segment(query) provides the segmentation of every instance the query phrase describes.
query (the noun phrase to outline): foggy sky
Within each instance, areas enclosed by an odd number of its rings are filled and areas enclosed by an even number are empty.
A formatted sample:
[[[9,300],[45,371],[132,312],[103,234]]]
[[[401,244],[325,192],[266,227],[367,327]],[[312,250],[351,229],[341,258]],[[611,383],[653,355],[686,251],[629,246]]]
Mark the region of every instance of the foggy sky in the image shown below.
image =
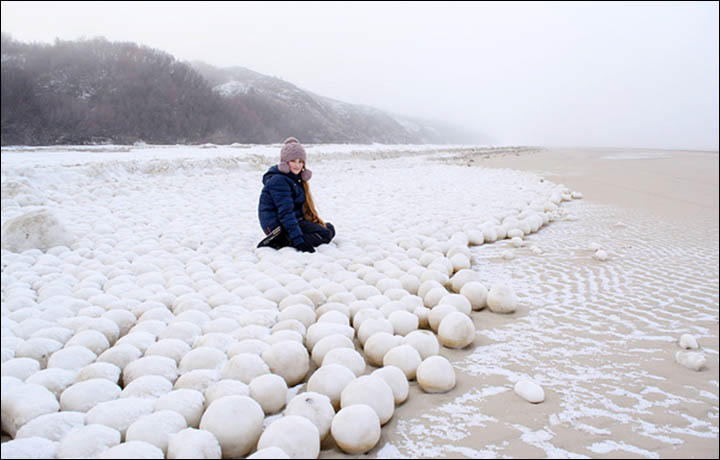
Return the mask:
[[[638,3],[388,3],[122,2],[2,2],[2,31],[23,42],[46,42],[103,36],[112,41],[131,41],[168,52],[183,61],[200,60],[219,67],[240,66],[283,79],[311,92],[347,102],[367,105],[398,114],[448,121],[482,133],[497,145],[604,146],[718,150],[718,2]]]

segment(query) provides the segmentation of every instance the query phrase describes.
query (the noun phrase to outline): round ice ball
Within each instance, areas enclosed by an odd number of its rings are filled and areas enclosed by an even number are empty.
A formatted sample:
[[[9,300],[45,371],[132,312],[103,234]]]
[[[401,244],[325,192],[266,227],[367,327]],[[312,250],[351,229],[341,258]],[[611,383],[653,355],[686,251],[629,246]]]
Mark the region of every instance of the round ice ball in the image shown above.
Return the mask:
[[[404,343],[411,346],[417,350],[422,360],[425,360],[427,357],[437,355],[439,352],[439,342],[436,336],[432,332],[425,330],[416,330],[404,337]]]
[[[518,395],[529,402],[534,403],[539,403],[543,402],[545,398],[544,391],[541,386],[532,381],[525,379],[519,381],[514,385],[514,390]]]
[[[403,337],[386,332],[379,332],[374,334],[366,341],[363,349],[367,362],[374,366],[383,366],[383,358],[390,349],[402,344],[402,338]]]
[[[417,370],[417,380],[419,385],[425,392],[432,393],[443,393],[451,390],[456,385],[456,379],[454,369],[448,360],[441,356],[430,356],[421,363]]]
[[[159,375],[174,383],[178,374],[176,362],[172,359],[161,356],[146,356],[130,363],[126,365],[123,371],[123,381],[125,385],[130,383],[135,379],[147,375]]]
[[[448,294],[441,299],[440,304],[446,304],[451,305],[455,307],[457,311],[465,314],[469,316],[472,310],[470,301],[463,295],[459,294]]]
[[[254,378],[249,385],[250,396],[260,404],[265,414],[269,415],[277,413],[285,406],[288,388],[284,379],[278,375],[272,374],[266,374]]]
[[[270,447],[278,447],[287,453],[290,458],[317,458],[320,450],[320,435],[316,426],[310,420],[301,416],[287,415],[272,422],[263,432],[257,444],[257,449],[262,449]]]
[[[278,447],[274,446],[258,450],[246,458],[249,459],[288,459],[290,458],[286,452]]]
[[[20,428],[17,432],[15,438],[17,439],[24,438],[39,437],[48,439],[54,441],[59,441],[69,432],[84,426],[84,422],[85,414],[81,412],[62,411],[49,414],[42,415],[31,420]]]
[[[23,384],[16,384],[10,388],[4,387],[2,393],[2,426],[4,431],[14,437],[18,429],[31,420],[37,417],[45,414],[54,413],[59,410],[59,405],[53,393],[43,386],[35,384]],[[3,380],[7,379],[13,377],[4,377]]]
[[[315,346],[313,347],[311,356],[313,361],[317,366],[321,366],[325,355],[330,351],[336,348],[347,348],[354,349],[354,345],[351,339],[341,334],[333,334],[323,338],[317,342]]]
[[[309,379],[307,383],[307,391],[322,394],[328,397],[336,410],[340,407],[341,393],[348,384],[356,378],[354,373],[346,367],[339,364],[330,364],[321,367],[316,370]]]
[[[392,390],[396,406],[403,403],[407,399],[409,392],[409,385],[408,380],[403,370],[396,366],[388,365],[374,371],[371,375],[376,375],[384,380]]]
[[[121,434],[123,438],[128,427],[134,422],[144,415],[152,413],[155,405],[155,399],[139,398],[124,398],[111,401],[103,402],[96,405],[87,412],[85,420],[86,424],[99,424],[108,426],[117,429]]]
[[[218,349],[204,346],[201,346],[190,351],[182,358],[178,367],[180,374],[184,374],[190,371],[198,369],[214,369],[221,370],[227,361],[227,356],[223,351]]]
[[[463,348],[471,344],[475,337],[475,328],[473,322],[467,315],[457,312],[451,312],[442,319],[438,328],[438,340],[445,346],[451,348]]]
[[[155,403],[154,410],[157,411],[171,410],[178,413],[183,416],[188,427],[198,427],[205,408],[205,397],[200,391],[196,390],[182,388],[184,389],[176,389],[165,394],[159,397]]]
[[[238,380],[248,385],[252,380],[258,376],[270,373],[270,369],[265,361],[258,355],[251,353],[238,353],[226,362],[220,373],[221,378],[226,379],[233,379]]]
[[[126,433],[126,441],[144,441],[153,445],[161,449],[166,455],[168,447],[168,439],[169,435],[187,428],[185,418],[180,414],[171,410],[161,410],[142,417],[129,426]]]
[[[409,345],[403,344],[390,349],[383,358],[383,366],[395,366],[401,369],[408,380],[414,380],[416,376],[416,372],[417,368],[422,361],[419,354],[415,348]]]
[[[424,305],[429,308],[432,308],[438,305],[443,297],[444,297],[448,294],[447,290],[443,287],[436,287],[427,292],[425,296],[423,297]]]
[[[357,377],[365,372],[366,365],[365,361],[361,354],[357,352],[354,348],[336,348],[329,351],[325,356],[321,365],[338,364],[343,365],[352,371]]]
[[[488,290],[483,284],[477,281],[471,281],[464,284],[459,293],[464,296],[470,302],[472,309],[476,311],[481,310],[487,306],[487,300]]]
[[[84,412],[88,411],[100,403],[117,399],[122,391],[118,385],[106,379],[88,379],[90,380],[81,381],[72,385],[63,391],[59,398],[60,408],[64,411],[75,411]]]
[[[333,419],[331,427],[332,436],[339,447],[345,452],[351,454],[361,454],[370,450],[376,445],[380,438],[381,434],[381,426],[379,417],[373,408],[365,404],[355,404],[343,408],[337,413]]]
[[[241,381],[232,379],[223,379],[213,384],[204,391],[206,405],[210,405],[215,400],[225,396],[237,395],[238,396],[250,396],[250,391],[249,386]]]
[[[394,333],[399,335],[404,336],[417,329],[419,325],[419,320],[417,316],[405,310],[392,312],[388,319],[393,324]]]
[[[309,364],[310,358],[307,349],[300,343],[293,341],[283,341],[272,345],[262,354],[262,358],[268,365],[272,373],[279,375],[284,378],[288,386],[291,387],[301,382],[305,377],[309,370]]]
[[[680,337],[679,342],[679,344],[682,348],[687,349],[697,349],[698,345],[697,341],[694,336],[693,336],[689,334],[684,334]]]
[[[156,375],[145,375],[134,380],[123,389],[119,397],[122,398],[134,397],[143,398],[157,398],[164,394],[168,393],[172,390],[173,384],[163,377]]]
[[[331,424],[335,413],[333,406],[328,396],[319,393],[307,391],[296,396],[289,402],[283,414],[289,416],[291,415],[304,417],[311,421],[317,428],[320,436],[320,441],[324,440],[329,433]]]
[[[376,413],[380,421],[381,425],[389,421],[393,414],[394,410],[394,396],[391,388],[383,379],[377,376],[367,375],[363,375],[348,384],[341,393],[341,407],[343,408],[357,404],[365,404],[371,407]]]
[[[452,277],[451,282],[451,287],[454,292],[459,293],[464,285],[470,282],[477,281],[478,279],[478,275],[475,271],[468,269],[461,269]]]
[[[136,458],[157,459],[161,459],[165,458],[163,451],[156,446],[147,442],[134,440],[136,441],[129,441],[119,444],[108,449],[101,454],[98,458],[105,459],[125,459]]]
[[[378,332],[394,333],[394,329],[391,322],[383,318],[371,318],[364,321],[358,330],[357,335],[358,335],[358,339],[363,346],[369,337]]]
[[[518,299],[514,291],[506,285],[501,283],[496,283],[491,288],[487,296],[487,304],[491,311],[498,313],[511,313],[515,311],[518,303]]]
[[[214,434],[208,431],[191,428],[187,428],[178,432],[168,436],[168,440],[167,459],[216,459],[222,457],[222,450],[220,444]]]
[[[428,321],[430,328],[437,333],[440,323],[444,317],[451,313],[458,312],[454,306],[447,304],[441,304],[431,309],[428,315]]]
[[[57,458],[95,458],[108,449],[119,444],[121,440],[121,433],[116,429],[106,426],[98,424],[88,424],[70,432],[60,441],[57,451]]]
[[[264,414],[261,405],[249,397],[243,396],[227,396],[214,401],[206,410],[202,417],[199,428],[211,432],[221,445],[223,458],[233,458],[244,457],[254,448],[263,430]]]

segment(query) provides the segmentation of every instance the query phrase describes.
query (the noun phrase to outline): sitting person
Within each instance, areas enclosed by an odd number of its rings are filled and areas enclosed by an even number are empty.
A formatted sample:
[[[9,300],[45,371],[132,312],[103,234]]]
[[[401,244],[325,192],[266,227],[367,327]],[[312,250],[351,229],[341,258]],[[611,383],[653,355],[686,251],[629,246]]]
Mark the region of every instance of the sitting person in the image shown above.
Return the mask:
[[[259,201],[258,212],[260,224],[267,237],[259,243],[258,247],[268,246],[277,249],[290,246],[304,252],[315,252],[315,247],[330,242],[335,235],[335,230],[332,224],[323,222],[319,217],[315,207],[308,183],[312,175],[311,171],[305,168],[306,152],[297,139],[290,137],[285,141],[281,151],[280,163],[271,167],[263,176],[263,187]]]

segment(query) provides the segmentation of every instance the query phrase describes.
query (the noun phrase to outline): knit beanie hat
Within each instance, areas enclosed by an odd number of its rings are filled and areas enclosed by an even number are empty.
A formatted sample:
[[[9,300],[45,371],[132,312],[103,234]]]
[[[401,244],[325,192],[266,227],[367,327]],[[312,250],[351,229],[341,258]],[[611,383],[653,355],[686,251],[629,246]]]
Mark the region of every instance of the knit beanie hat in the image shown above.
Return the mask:
[[[286,174],[290,172],[289,162],[298,159],[302,160],[307,165],[306,157],[306,153],[303,147],[296,138],[290,137],[284,141],[284,144],[281,150],[281,158],[278,167],[279,171]],[[305,167],[301,173],[301,178],[305,181],[309,181],[313,173]]]

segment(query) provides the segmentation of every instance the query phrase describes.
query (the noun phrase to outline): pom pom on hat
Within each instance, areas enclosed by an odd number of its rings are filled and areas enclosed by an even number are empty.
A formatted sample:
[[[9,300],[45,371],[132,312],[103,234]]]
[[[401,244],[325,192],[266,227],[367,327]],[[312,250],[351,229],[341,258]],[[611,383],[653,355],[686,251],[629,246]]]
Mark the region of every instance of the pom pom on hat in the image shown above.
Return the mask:
[[[281,158],[278,167],[279,171],[286,174],[290,172],[289,164],[288,163],[294,160],[299,159],[303,161],[306,165],[306,153],[303,147],[295,137],[289,137],[284,141],[284,145],[281,149]],[[303,180],[307,181],[312,177],[312,173],[309,169],[304,169],[301,174]]]

